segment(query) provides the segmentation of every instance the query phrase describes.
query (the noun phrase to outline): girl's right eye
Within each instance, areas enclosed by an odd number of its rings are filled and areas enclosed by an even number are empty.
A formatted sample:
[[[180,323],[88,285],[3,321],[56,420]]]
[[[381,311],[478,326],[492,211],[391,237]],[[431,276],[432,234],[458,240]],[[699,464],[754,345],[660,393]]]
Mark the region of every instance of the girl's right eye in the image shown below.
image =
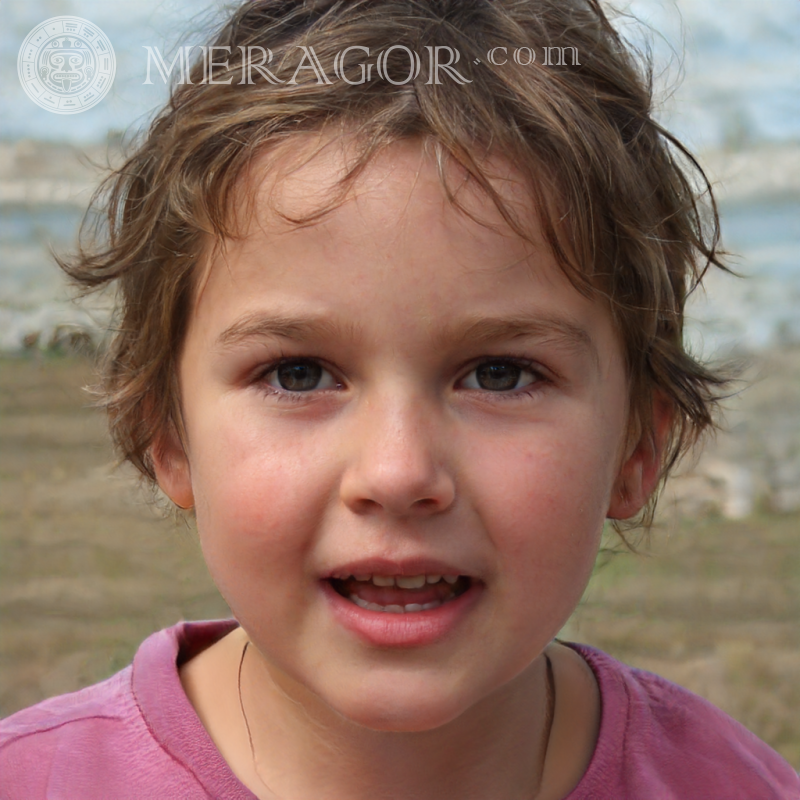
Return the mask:
[[[338,384],[331,374],[315,361],[304,359],[294,359],[280,362],[264,374],[263,380],[266,384],[275,389],[293,393],[302,392],[309,392],[314,390],[335,388]]]

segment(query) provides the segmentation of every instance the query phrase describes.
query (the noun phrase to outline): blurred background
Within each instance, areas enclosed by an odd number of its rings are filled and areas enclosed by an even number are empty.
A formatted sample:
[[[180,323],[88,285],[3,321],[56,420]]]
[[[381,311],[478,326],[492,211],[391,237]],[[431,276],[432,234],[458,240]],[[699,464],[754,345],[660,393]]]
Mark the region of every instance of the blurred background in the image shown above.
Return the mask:
[[[82,214],[106,164],[118,161],[121,141],[147,124],[168,94],[155,66],[146,85],[147,49],[156,48],[171,62],[176,46],[199,43],[218,18],[223,4],[180,0],[10,0],[0,5],[0,526],[0,716],[47,696],[78,688],[122,668],[146,634],[180,619],[224,615],[227,609],[209,582],[191,529],[174,525],[152,509],[128,471],[115,468],[102,417],[81,388],[93,380],[91,353],[99,346],[109,303],[103,297],[76,305],[49,254],[71,249]],[[650,45],[655,56],[660,117],[697,155],[718,189],[725,247],[742,279],[714,273],[690,303],[687,339],[693,351],[709,359],[736,357],[744,367],[741,393],[727,403],[724,433],[687,464],[664,496],[647,555],[602,557],[584,600],[563,634],[598,646],[631,663],[659,672],[718,703],[800,767],[800,401],[800,5],[796,0],[642,0],[618,5],[646,24],[646,30],[622,16],[617,22],[631,42]],[[60,14],[83,17],[104,30],[116,52],[116,80],[104,101],[82,113],[61,116],[40,108],[24,94],[17,76],[18,49],[33,27]]]

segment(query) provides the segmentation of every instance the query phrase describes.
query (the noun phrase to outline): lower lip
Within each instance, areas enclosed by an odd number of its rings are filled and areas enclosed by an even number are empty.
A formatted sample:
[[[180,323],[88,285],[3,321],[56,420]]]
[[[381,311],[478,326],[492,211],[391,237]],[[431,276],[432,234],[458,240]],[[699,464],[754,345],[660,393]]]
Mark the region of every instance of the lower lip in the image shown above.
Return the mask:
[[[419,647],[435,643],[450,634],[469,612],[482,594],[483,585],[473,582],[469,589],[457,597],[434,609],[423,611],[404,613],[378,612],[362,608],[339,594],[328,581],[323,580],[321,584],[334,616],[341,625],[368,644],[378,647]]]

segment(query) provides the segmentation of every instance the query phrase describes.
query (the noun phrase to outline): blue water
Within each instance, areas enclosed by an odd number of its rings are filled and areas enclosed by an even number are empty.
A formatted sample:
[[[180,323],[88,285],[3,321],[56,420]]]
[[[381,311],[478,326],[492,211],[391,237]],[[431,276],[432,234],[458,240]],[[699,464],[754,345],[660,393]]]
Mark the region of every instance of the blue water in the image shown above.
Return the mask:
[[[166,0],[13,0],[0,4],[0,140],[37,139],[78,143],[104,140],[110,130],[131,131],[146,124],[166,97],[166,87],[154,72],[154,85],[144,85],[148,45],[166,54],[177,45],[203,41],[220,13],[222,1]],[[633,43],[648,43],[655,55],[659,80],[659,114],[693,149],[701,151],[722,147],[745,150],[800,142],[800,2],[796,0],[631,0],[619,3],[648,25],[649,31],[620,19],[617,23]],[[743,282],[712,278],[707,300],[700,298],[693,308],[692,335],[700,348],[713,350],[740,342],[758,348],[782,338],[800,338],[800,197],[769,197],[768,186],[763,200],[722,206],[726,246],[740,254],[738,269],[752,277]],[[101,103],[84,113],[57,116],[36,106],[22,91],[17,78],[17,55],[21,42],[35,25],[57,14],[87,18],[104,30],[116,50],[117,70],[113,90]],[[80,215],[79,210],[0,207],[3,225],[0,246],[0,350],[17,348],[22,336],[37,326],[55,324],[67,293],[47,254],[47,247],[71,244]]]
[[[3,106],[12,113],[0,114],[0,139],[26,138],[75,142],[104,141],[108,130],[126,130],[144,125],[167,96],[161,78],[152,85],[144,85],[147,57],[145,46],[158,47],[163,54],[187,37],[189,42],[202,39],[202,33],[223,3],[208,4],[186,0],[115,0],[14,0],[0,4],[0,73],[3,77]],[[110,39],[116,55],[116,74],[112,90],[100,104],[82,113],[57,117],[32,103],[24,93],[17,78],[17,55],[22,42],[32,28],[48,18],[63,15],[82,17],[99,26]]]
[[[738,273],[738,277],[729,276],[715,270],[709,275],[705,292],[700,292],[690,304],[688,315],[690,337],[696,351],[710,356],[738,346],[757,350],[779,343],[800,342],[800,215],[800,197],[722,205],[723,247],[733,254],[727,260],[730,267]]]
[[[631,11],[655,30],[652,40],[662,75],[661,86],[675,90],[672,102],[666,102],[667,120],[698,150],[727,144],[750,145],[763,142],[800,141],[800,4],[794,0],[681,0],[677,3],[652,0],[635,0],[629,4]]]

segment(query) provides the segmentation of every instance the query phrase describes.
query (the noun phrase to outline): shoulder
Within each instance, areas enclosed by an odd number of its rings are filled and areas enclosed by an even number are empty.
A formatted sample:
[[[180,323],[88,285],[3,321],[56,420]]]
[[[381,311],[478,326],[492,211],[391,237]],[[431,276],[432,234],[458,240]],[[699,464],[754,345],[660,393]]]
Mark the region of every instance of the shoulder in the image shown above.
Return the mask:
[[[666,800],[713,800],[717,798],[728,800],[784,800],[800,798],[800,777],[785,760],[740,724],[700,697],[654,674],[630,667],[593,648],[581,645],[570,645],[584,658],[594,672],[600,689],[602,709],[599,737],[593,758],[583,779],[569,800],[608,796],[608,785],[619,787],[617,797],[657,797]]]
[[[94,784],[107,787],[119,783],[125,770],[124,761],[134,754],[144,755],[155,748],[131,691],[132,668],[128,667],[108,680],[75,693],[56,697],[14,714],[0,723],[0,771],[3,775],[4,798],[38,798],[48,796],[57,786],[65,792],[64,796],[75,796],[77,791],[92,791],[85,783],[90,773]],[[90,798],[100,794],[85,794]]]
[[[46,797],[133,797],[169,796],[190,798],[210,796],[194,775],[195,764],[186,763],[171,745],[177,730],[191,738],[202,738],[204,732],[181,691],[176,662],[182,639],[191,638],[191,626],[184,624],[155,634],[142,643],[133,664],[105,681],[71,694],[54,697],[0,721],[0,772],[3,776],[2,798],[33,800]],[[200,629],[200,640],[211,633],[208,626]]]

